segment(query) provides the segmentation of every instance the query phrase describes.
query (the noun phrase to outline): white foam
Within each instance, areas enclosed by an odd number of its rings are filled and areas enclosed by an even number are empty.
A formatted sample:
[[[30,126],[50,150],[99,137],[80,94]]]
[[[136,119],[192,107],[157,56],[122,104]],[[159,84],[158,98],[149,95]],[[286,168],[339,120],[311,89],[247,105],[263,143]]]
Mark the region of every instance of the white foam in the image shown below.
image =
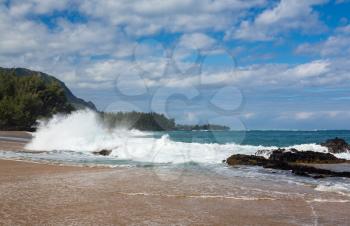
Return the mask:
[[[336,199],[319,199],[321,198],[312,200],[312,202],[316,202],[327,203],[346,203],[350,202],[350,200]]]
[[[286,148],[292,148],[296,149],[300,151],[308,151],[321,152],[325,153],[329,151],[328,150],[326,147],[313,143],[309,144],[306,144],[294,145]]]
[[[249,154],[254,154],[257,150],[265,148],[261,146],[240,145],[232,144],[212,144],[190,143],[177,142],[170,140],[167,134],[158,139],[148,136],[151,134],[133,130],[130,131],[121,129],[109,130],[100,123],[97,114],[91,111],[84,110],[75,112],[69,115],[57,115],[47,122],[40,122],[38,129],[33,135],[33,140],[25,147],[29,150],[36,151],[50,151],[59,150],[85,152],[92,152],[104,149],[108,149],[112,150],[111,156],[120,159],[130,160],[143,162],[166,163],[183,163],[187,162],[210,163],[220,163],[229,156],[234,153]]]
[[[220,163],[232,154],[254,154],[259,150],[265,150],[274,149],[278,147],[270,147],[246,145],[241,145],[232,143],[228,144],[211,144],[178,142],[170,140],[169,136],[165,135],[160,138],[153,138],[151,133],[147,133],[135,130],[129,131],[121,128],[112,130],[104,126],[100,121],[96,113],[88,110],[74,112],[69,115],[57,115],[46,122],[41,122],[37,130],[33,135],[33,139],[25,148],[34,151],[52,151],[57,150],[64,151],[91,152],[107,149],[112,150],[111,157],[123,160],[130,160],[142,162],[161,163],[184,163],[188,162],[205,163]],[[315,144],[294,145],[293,147],[299,150],[311,150],[325,152],[325,148]],[[269,152],[262,152],[259,154],[268,158]]]
[[[321,184],[316,187],[315,190],[325,192],[332,192],[340,194],[346,196],[350,197],[350,192],[349,194],[350,189],[350,185],[342,183],[343,184],[337,183],[331,183],[327,184]]]

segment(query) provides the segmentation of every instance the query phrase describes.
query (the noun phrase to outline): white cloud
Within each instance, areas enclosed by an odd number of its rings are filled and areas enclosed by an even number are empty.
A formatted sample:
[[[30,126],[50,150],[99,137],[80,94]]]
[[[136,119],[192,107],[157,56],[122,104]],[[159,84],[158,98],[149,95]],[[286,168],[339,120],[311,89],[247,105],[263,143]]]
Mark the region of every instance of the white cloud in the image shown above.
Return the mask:
[[[241,115],[246,119],[250,119],[255,117],[256,115],[256,113],[252,112],[246,112]]]
[[[296,113],[295,114],[295,118],[298,120],[306,120],[311,118],[315,115],[314,114],[313,112],[298,112]]]
[[[205,71],[198,76],[189,74],[185,75],[180,78],[172,75],[164,77],[160,79],[155,79],[147,77],[147,84],[153,87],[155,86],[176,87],[189,87],[202,85],[209,86],[235,85],[239,87],[251,88],[254,87],[260,87],[265,89],[278,88],[304,87],[317,86],[325,87],[330,86],[341,86],[348,85],[348,81],[350,78],[350,73],[348,73],[350,60],[344,60],[340,62],[328,60],[317,60],[306,63],[292,66],[284,64],[268,64],[254,65],[236,68],[234,71],[228,70]]]
[[[265,4],[265,0],[253,0],[249,1],[237,0],[169,0],[165,1],[157,0],[140,0],[130,1],[126,0],[114,1],[105,1],[103,5],[100,0],[91,0],[89,1],[82,1],[80,5],[80,10],[86,14],[105,21],[114,25],[123,25],[127,33],[136,35],[153,34],[162,30],[170,32],[189,32],[202,31],[208,29],[220,31],[224,31],[233,25],[239,16],[244,13],[249,9],[253,7],[259,7]]]
[[[213,47],[213,46],[216,42],[216,40],[212,38],[205,34],[201,33],[192,33],[190,34],[185,34],[180,38],[179,45],[183,46],[184,47],[192,49],[207,50]]]
[[[325,41],[323,41],[316,43],[304,43],[300,45],[297,47],[295,52],[299,54],[308,54],[319,55],[323,57],[336,57],[345,56],[347,57],[350,53],[350,25],[345,25],[347,26],[341,26],[336,29],[334,34],[327,37]]]
[[[142,58],[148,54],[135,52],[136,47],[147,46],[147,44],[137,44],[128,34],[138,34],[143,36],[161,31],[173,32],[194,31],[188,34],[184,34],[181,39],[181,45],[191,45],[203,49],[207,49],[214,45],[216,40],[199,31],[203,30],[223,30],[231,26],[234,22],[237,14],[244,13],[252,7],[264,5],[265,0],[256,0],[250,1],[234,0],[214,1],[210,0],[152,1],[139,0],[135,1],[106,1],[101,5],[101,1],[91,0],[79,0],[72,2],[65,0],[59,1],[49,0],[45,1],[33,0],[24,1],[12,0],[7,4],[1,1],[0,11],[0,65],[7,67],[26,67],[37,70],[41,70],[55,75],[72,85],[82,82],[86,88],[88,81],[92,82],[108,80],[110,78],[109,74],[104,74],[107,70],[101,67],[97,69],[97,65],[109,64],[113,62],[115,68],[122,69],[131,63],[121,59],[135,55],[136,66],[148,73],[149,78],[163,76],[165,62],[163,58],[158,59]],[[70,22],[64,15],[52,19],[53,27],[47,25],[37,18],[41,15],[50,16],[54,11],[77,10],[87,16],[88,20],[80,23]],[[94,74],[89,73],[94,67]],[[179,65],[184,66],[183,62],[178,62]],[[94,57],[99,59],[96,63]]]
[[[55,11],[63,10],[67,8],[70,5],[68,0],[44,0],[46,1],[38,0],[25,0],[27,1],[19,0],[11,0],[10,2],[9,0],[10,10],[10,15],[15,16],[24,16],[28,14],[46,14]]]
[[[187,70],[196,64],[183,61],[184,57],[194,52],[183,52],[176,48],[173,58],[178,69],[184,69],[179,79],[177,71],[169,67],[169,59],[165,58],[166,54],[159,56],[154,56],[159,47],[146,42],[137,44],[134,38],[125,34],[125,28],[133,33],[152,27],[170,32],[175,31],[192,31],[188,33],[181,33],[178,46],[189,49],[198,48],[208,54],[218,54],[218,41],[206,33],[206,29],[213,31],[233,26],[235,16],[230,15],[241,10],[245,12],[252,7],[262,6],[265,1],[240,1],[236,0],[214,1],[184,0],[180,1],[152,2],[139,0],[134,2],[126,1],[106,1],[106,4],[99,4],[96,0],[84,1],[80,0],[75,2],[75,7],[94,18],[82,23],[74,23],[64,18],[55,19],[55,27],[50,28],[43,23],[30,19],[25,15],[49,14],[56,10],[66,9],[71,5],[66,1],[59,2],[31,0],[20,5],[20,1],[15,1],[8,7],[4,5],[0,5],[0,66],[12,67],[25,67],[50,73],[65,81],[71,86],[86,87],[108,87],[122,70],[123,74],[134,72],[143,76],[141,83],[130,83],[130,86],[148,85],[152,86],[187,87],[200,84],[205,85],[231,84],[246,87],[279,87],[317,85],[336,85],[342,84],[349,79],[349,60],[318,60],[299,65],[291,66],[284,64],[266,64],[245,66],[231,71],[224,67],[218,69],[214,71],[203,71],[199,78]],[[247,24],[249,30],[252,23],[260,27],[278,26],[283,22],[294,19],[299,23],[301,18],[316,18],[311,6],[324,1],[311,1],[300,3],[282,1],[275,7],[264,11],[256,17],[254,23],[244,21],[241,25]],[[346,51],[349,45],[345,48],[346,40],[339,46],[340,38],[347,38],[348,25],[338,29],[339,36],[331,37],[328,42],[337,44],[323,44],[323,49],[329,49],[333,46]],[[200,18],[206,18],[210,21],[199,23]],[[270,38],[270,34],[262,32],[263,37]],[[254,36],[259,37],[259,29]],[[288,11],[286,6],[291,6]],[[138,30],[139,26],[144,28]]]
[[[286,75],[289,76],[295,76],[299,78],[303,78],[319,76],[329,72],[330,68],[329,69],[330,63],[331,62],[324,60],[317,60],[309,63],[299,65],[285,72]]]
[[[277,5],[270,9],[267,9],[255,17],[253,21],[248,20],[242,21],[238,29],[234,28],[226,33],[226,38],[230,38],[257,41],[264,41],[271,40],[277,37],[282,33],[297,29],[306,33],[319,33],[324,30],[323,24],[318,20],[318,16],[312,7],[316,5],[325,3],[327,1],[321,0],[298,1],[292,0],[281,0]]]

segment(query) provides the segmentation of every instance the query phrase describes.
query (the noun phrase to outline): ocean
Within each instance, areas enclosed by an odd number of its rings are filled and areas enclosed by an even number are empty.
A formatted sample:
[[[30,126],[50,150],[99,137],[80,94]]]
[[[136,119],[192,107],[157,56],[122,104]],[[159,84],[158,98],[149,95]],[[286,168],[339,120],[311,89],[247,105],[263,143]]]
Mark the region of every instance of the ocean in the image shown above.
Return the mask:
[[[234,154],[246,154],[253,155],[259,153],[265,157],[269,156],[269,150],[279,148],[295,148],[301,151],[310,150],[320,152],[329,152],[326,148],[319,144],[329,139],[338,137],[350,142],[350,131],[341,130],[329,131],[325,130],[317,131],[193,131],[144,132],[119,128],[111,130],[103,126],[99,121],[95,113],[88,111],[79,111],[67,116],[55,116],[49,121],[40,123],[37,132],[33,133],[33,138],[26,147],[31,152],[13,151],[0,151],[0,159],[7,159],[65,165],[96,166],[110,167],[114,168],[121,167],[151,168],[162,180],[174,172],[180,172],[179,179],[182,172],[189,170],[202,175],[210,173],[212,178],[216,175],[226,177],[230,180],[237,178],[253,178],[258,185],[262,181],[279,182],[285,185],[296,184],[308,187],[312,186],[315,190],[333,192],[345,197],[350,197],[350,182],[348,178],[327,178],[318,180],[294,175],[288,171],[271,170],[258,167],[229,167],[222,161]],[[96,155],[92,153],[103,149],[112,150],[111,154],[107,156]],[[336,157],[350,159],[350,153],[339,153]],[[257,152],[263,150],[266,152]]]
[[[320,144],[328,139],[339,137],[350,143],[350,130],[293,131],[278,131],[270,130],[260,131],[256,130],[246,131],[180,131],[148,132],[133,130],[127,130],[122,128],[108,129],[104,124],[100,122],[98,116],[93,111],[79,111],[68,115],[57,115],[48,121],[42,121],[30,142],[26,147],[32,153],[15,153],[19,158],[26,157],[41,160],[90,164],[101,164],[111,166],[129,165],[186,164],[211,164],[222,165],[224,160],[234,154],[246,154],[253,155],[262,150],[265,151],[259,153],[265,157],[269,156],[269,150],[279,148],[295,148],[301,151],[308,151],[327,152],[328,150]],[[92,153],[103,149],[111,150],[111,154],[107,156],[97,156]],[[339,153],[336,157],[350,159],[350,153]],[[13,155],[15,154],[2,152],[2,155]],[[39,155],[36,151],[43,151]]]
[[[243,145],[266,146],[286,147],[295,145],[310,144],[319,144],[329,139],[337,137],[344,139],[350,144],[350,130],[316,130],[312,131],[280,130],[249,130],[247,131],[170,131],[159,133],[154,133],[154,137],[160,138],[163,134],[168,134],[171,140],[182,142],[215,143],[221,144],[234,143]]]

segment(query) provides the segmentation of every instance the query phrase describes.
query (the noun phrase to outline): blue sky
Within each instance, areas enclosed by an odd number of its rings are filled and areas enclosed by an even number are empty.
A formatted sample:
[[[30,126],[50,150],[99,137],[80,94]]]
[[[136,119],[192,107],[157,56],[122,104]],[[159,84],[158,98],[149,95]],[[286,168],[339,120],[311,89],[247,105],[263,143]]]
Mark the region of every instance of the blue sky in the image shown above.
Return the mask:
[[[0,67],[24,67],[49,73],[64,81],[76,95],[94,102],[101,111],[124,111],[133,110],[162,112],[182,123],[219,123],[229,125],[235,129],[350,129],[350,57],[350,0],[282,0],[278,1],[258,0],[150,0],[120,1],[104,0],[45,0],[0,0]]]

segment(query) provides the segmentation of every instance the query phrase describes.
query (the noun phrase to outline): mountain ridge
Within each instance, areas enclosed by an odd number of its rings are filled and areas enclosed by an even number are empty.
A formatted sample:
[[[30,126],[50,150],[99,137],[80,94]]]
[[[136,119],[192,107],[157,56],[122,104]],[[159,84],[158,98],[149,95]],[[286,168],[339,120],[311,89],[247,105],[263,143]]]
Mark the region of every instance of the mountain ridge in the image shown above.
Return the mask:
[[[46,73],[25,68],[17,67],[19,68],[8,68],[0,67],[0,73],[5,72],[9,73],[10,72],[14,73],[15,76],[22,77],[30,76],[35,75],[39,76],[49,83],[53,81],[58,83],[63,89],[67,99],[69,103],[73,105],[76,109],[79,109],[88,108],[92,110],[97,111],[97,109],[93,102],[89,101],[85,101],[84,99],[79,98],[73,94],[71,90],[67,87],[65,83],[53,76]]]

